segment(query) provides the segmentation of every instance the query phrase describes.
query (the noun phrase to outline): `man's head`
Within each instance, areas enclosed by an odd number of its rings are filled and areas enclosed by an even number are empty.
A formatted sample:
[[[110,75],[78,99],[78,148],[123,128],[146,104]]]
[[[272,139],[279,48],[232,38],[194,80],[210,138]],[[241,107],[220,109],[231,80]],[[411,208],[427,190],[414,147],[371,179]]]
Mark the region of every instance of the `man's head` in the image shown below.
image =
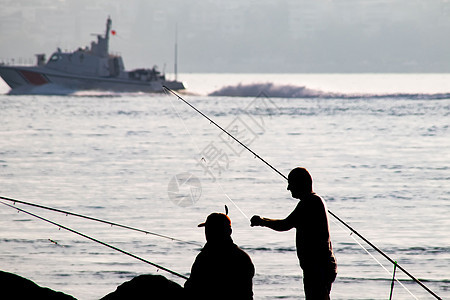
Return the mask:
[[[205,222],[198,225],[198,227],[205,227],[205,234],[207,242],[213,243],[218,242],[228,241],[231,235],[232,231],[231,226],[231,222],[230,218],[226,215],[222,213],[211,213],[207,218]]]
[[[301,167],[297,167],[290,172],[288,176],[288,185],[287,189],[291,191],[292,197],[295,198],[300,199],[302,195],[309,194],[313,192],[312,185],[312,177],[306,169]]]

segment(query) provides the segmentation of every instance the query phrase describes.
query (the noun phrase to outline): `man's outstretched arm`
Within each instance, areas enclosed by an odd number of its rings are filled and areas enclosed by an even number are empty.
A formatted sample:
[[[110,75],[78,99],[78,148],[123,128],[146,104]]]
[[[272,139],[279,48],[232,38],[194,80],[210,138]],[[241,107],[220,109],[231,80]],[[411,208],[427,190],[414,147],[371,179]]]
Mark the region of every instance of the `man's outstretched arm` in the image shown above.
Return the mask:
[[[291,222],[290,222],[289,218],[283,219],[276,219],[262,218],[256,215],[251,218],[251,226],[258,226],[267,227],[272,229],[276,231],[286,231],[292,229],[295,225]]]

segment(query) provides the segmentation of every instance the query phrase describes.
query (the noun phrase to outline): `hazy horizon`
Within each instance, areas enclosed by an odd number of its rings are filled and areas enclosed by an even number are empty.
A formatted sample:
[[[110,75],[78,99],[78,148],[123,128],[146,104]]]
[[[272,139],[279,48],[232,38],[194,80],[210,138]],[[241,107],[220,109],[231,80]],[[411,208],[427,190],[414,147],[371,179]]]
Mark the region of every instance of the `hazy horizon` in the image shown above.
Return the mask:
[[[450,72],[450,0],[321,0],[311,1],[301,0],[261,1],[247,0],[211,1],[153,0],[112,1],[61,0],[56,2],[49,0],[0,0],[0,62],[35,63],[35,53],[45,53],[48,57],[58,48],[69,51],[88,46],[96,38],[91,33],[104,34],[107,16],[112,17],[112,28],[118,33],[110,40],[110,52],[122,54],[127,69],[156,66],[169,73],[174,71],[175,31],[178,36],[178,72],[183,73],[203,72],[272,73],[388,73],[392,72],[441,73]]]

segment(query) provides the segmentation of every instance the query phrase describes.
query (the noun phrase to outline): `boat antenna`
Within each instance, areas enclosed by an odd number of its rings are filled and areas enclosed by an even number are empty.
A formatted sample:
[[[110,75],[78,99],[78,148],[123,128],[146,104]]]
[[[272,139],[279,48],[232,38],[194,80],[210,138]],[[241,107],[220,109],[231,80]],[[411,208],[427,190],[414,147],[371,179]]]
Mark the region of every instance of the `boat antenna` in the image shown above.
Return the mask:
[[[137,228],[121,224],[105,220],[84,215],[68,211],[50,207],[29,202],[19,200],[0,196],[0,199],[3,200],[13,202],[13,204],[19,203],[26,205],[56,212],[77,217],[110,225],[143,233],[152,235],[163,238],[170,239],[170,240],[180,242],[197,246],[203,246],[199,243],[186,241],[175,238],[165,235],[160,234]]]
[[[109,40],[110,32],[112,21],[110,16],[108,16],[106,27],[105,35],[105,39],[108,41]]]
[[[178,35],[178,26],[176,22],[175,27],[175,46],[174,53],[175,56],[174,61],[174,67],[175,81],[177,81],[177,65],[178,47],[177,43]]]
[[[56,226],[81,236],[95,242],[103,245],[117,251],[132,257],[155,267],[182,278],[186,280],[189,278],[185,276],[169,269],[140,257],[131,253],[101,241],[92,237],[70,228],[35,214],[14,206],[1,201],[0,203],[14,209],[16,209],[21,212],[25,213],[29,215]]]
[[[201,115],[218,128],[251,153],[257,158],[268,166],[282,177],[288,181],[288,178],[247,146],[226,130],[215,122],[210,118],[194,106],[172,90],[166,86],[162,87],[180,100],[186,104],[194,110]],[[335,214],[328,209],[328,213],[330,214],[351,231],[359,237],[370,246],[398,268],[401,270],[415,282],[418,284],[437,299],[442,299],[432,291],[420,281],[411,274],[372,243]]]

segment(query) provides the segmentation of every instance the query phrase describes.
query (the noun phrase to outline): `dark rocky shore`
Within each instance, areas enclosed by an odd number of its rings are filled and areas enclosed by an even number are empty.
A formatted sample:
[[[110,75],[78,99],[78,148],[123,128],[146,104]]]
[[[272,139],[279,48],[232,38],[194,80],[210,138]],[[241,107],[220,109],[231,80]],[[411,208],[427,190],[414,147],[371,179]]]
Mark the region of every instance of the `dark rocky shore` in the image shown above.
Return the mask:
[[[178,284],[168,279],[161,275],[140,275],[118,286],[116,290],[100,299],[103,300],[114,300],[137,299],[183,299],[183,288]]]
[[[41,287],[32,281],[15,274],[10,273],[2,271],[0,271],[0,289],[2,293],[1,299],[13,299],[17,300],[26,299],[35,299],[58,300],[76,300],[76,298],[66,294],[43,287]]]
[[[101,300],[119,300],[132,299],[136,300],[143,299],[183,299],[183,288],[178,284],[168,279],[161,275],[140,275],[118,286],[116,290],[101,298]],[[0,271],[0,288],[2,291],[1,299],[9,299],[20,300],[25,299],[29,300],[34,299],[59,300],[77,300],[72,296],[45,287],[41,287],[32,281],[15,274]]]

